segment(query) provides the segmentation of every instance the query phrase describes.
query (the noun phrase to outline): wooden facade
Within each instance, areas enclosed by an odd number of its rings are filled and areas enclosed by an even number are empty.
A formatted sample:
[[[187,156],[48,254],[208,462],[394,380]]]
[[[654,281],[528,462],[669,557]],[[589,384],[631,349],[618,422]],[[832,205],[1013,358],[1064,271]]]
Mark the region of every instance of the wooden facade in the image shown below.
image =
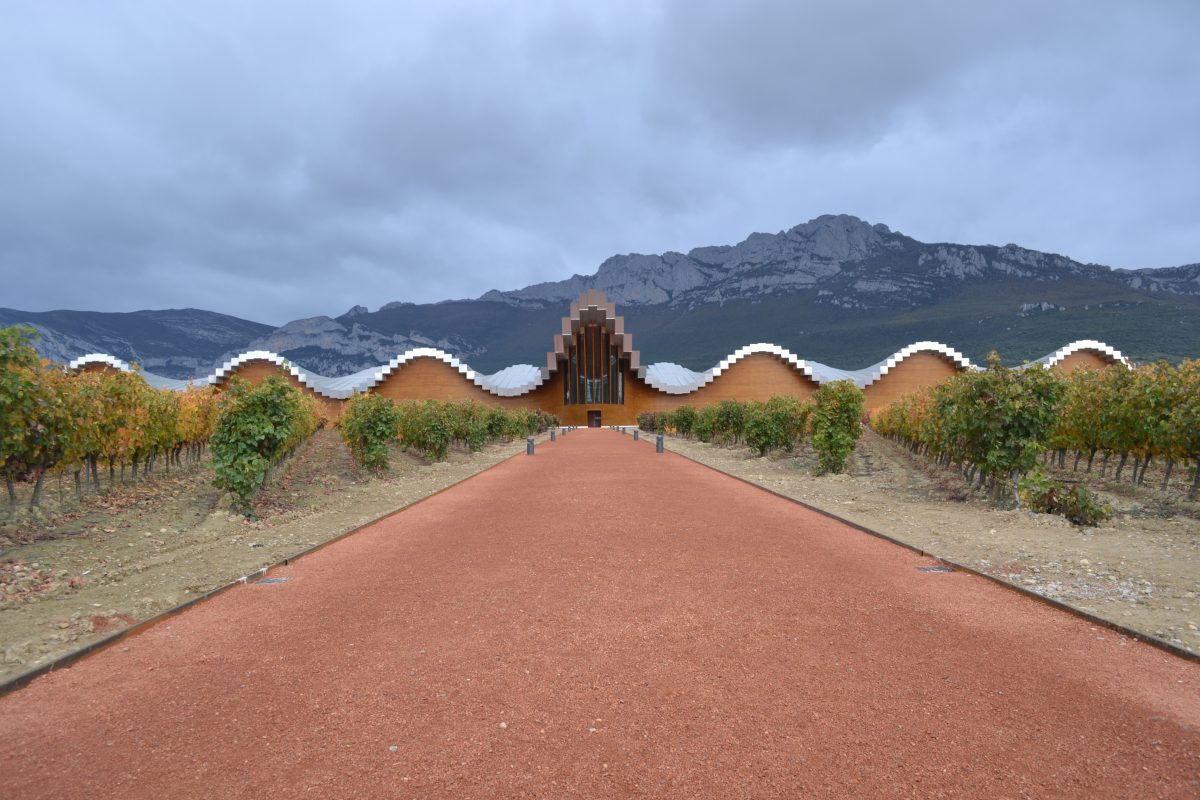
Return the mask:
[[[299,381],[294,375],[274,363],[264,360],[250,360],[236,367],[218,386],[223,385],[235,377],[256,385],[272,375],[282,378],[293,387],[312,397],[316,402],[318,413],[323,420],[334,423],[340,418],[343,401],[323,396]]]
[[[111,364],[102,362],[93,362],[84,365],[77,370],[80,373],[119,373],[121,370]]]
[[[905,396],[912,394],[939,383],[960,371],[961,367],[941,353],[920,352],[907,357],[886,373],[865,388],[864,392],[866,396],[865,410],[869,412],[886,406]]]
[[[1054,364],[1051,369],[1064,374],[1068,374],[1077,370],[1086,369],[1102,369],[1113,365],[1116,360],[1091,350],[1077,350]]]

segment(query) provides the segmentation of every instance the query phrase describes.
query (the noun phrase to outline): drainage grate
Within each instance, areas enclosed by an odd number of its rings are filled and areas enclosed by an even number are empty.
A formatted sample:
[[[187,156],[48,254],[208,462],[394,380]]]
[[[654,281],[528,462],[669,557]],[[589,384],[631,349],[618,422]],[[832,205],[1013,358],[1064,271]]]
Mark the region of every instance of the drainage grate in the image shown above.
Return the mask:
[[[255,582],[259,584],[278,584],[287,582],[290,579],[287,577],[266,577]]]
[[[952,567],[941,565],[929,565],[927,566],[918,566],[917,569],[922,572],[939,573],[949,573],[954,571]]]

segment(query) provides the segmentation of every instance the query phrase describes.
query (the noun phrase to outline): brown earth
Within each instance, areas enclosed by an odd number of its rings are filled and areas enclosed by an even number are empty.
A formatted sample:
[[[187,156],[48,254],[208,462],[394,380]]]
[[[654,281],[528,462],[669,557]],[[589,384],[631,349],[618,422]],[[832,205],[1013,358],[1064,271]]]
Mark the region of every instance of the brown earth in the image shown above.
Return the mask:
[[[0,795],[7,798],[514,797],[954,797],[1195,798],[1200,791],[1200,666],[1093,625],[969,573],[926,572],[933,561],[681,458],[606,430],[575,432],[531,457],[514,459],[270,574],[278,582],[243,585],[0,699]]]
[[[860,441],[844,475],[817,475],[816,455],[806,446],[791,456],[760,458],[746,447],[722,447],[668,436],[668,448],[722,471],[753,482],[919,548],[1195,652],[1200,652],[1200,505],[1182,500],[1182,481],[1174,492],[1164,493],[1152,486],[1137,487],[1095,479],[1089,484],[1114,511],[1114,518],[1095,527],[1081,529],[1058,516],[995,508],[984,495],[971,492],[957,473],[930,465],[927,460],[867,430]],[[1059,477],[1072,477],[1069,469]]]
[[[68,489],[60,506],[54,481],[47,495],[48,517],[24,518],[0,525],[0,680],[10,678],[84,646],[116,630],[149,617],[425,497],[524,450],[524,441],[492,445],[477,454],[453,451],[446,462],[432,463],[394,448],[389,473],[378,478],[359,471],[336,431],[320,431],[272,476],[254,504],[259,520],[250,522],[221,503],[207,463],[151,477],[138,486],[117,485],[113,491],[75,504]]]

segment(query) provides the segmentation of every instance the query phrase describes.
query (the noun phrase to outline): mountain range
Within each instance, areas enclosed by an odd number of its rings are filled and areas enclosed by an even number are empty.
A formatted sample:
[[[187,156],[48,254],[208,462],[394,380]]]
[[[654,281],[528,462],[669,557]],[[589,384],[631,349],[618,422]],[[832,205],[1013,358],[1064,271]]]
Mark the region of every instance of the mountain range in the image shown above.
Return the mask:
[[[754,233],[736,245],[698,247],[687,253],[614,255],[594,273],[510,291],[490,291],[476,299],[424,304],[392,302],[373,312],[359,305],[339,316],[296,320],[278,328],[198,309],[109,313],[81,311],[26,312],[0,308],[0,325],[29,324],[39,329],[41,355],[61,362],[88,352],[106,352],[165,376],[182,378],[203,375],[228,356],[250,349],[268,349],[323,375],[344,375],[383,362],[412,347],[438,347],[489,373],[515,363],[541,364],[568,304],[586,289],[599,289],[618,305],[644,362],[672,361],[703,370],[745,343],[765,341],[785,346],[803,357],[850,369],[865,366],[916,340],[940,340],[979,360],[996,348],[1008,363],[1020,363],[1078,338],[1099,338],[1138,361],[1200,357],[1200,263],[1161,269],[1115,269],[1008,244],[1003,246],[926,243],[849,215],[825,215],[776,234]]]

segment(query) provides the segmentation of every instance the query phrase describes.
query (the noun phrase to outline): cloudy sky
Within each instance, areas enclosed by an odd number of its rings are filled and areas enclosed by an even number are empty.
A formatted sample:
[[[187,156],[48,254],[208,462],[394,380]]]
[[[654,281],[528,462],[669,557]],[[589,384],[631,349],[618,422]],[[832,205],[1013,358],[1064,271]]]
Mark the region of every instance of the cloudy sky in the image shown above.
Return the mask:
[[[1168,266],[1200,261],[1200,8],[1195,0],[962,2],[958,0],[775,2],[760,0],[632,2],[360,2],[4,0],[0,19],[0,307],[109,310],[196,306],[271,323],[395,300],[436,301],[592,272],[609,255],[738,242],[752,231],[779,231],[823,213],[850,213],[924,240],[1023,245],[1118,267]]]

